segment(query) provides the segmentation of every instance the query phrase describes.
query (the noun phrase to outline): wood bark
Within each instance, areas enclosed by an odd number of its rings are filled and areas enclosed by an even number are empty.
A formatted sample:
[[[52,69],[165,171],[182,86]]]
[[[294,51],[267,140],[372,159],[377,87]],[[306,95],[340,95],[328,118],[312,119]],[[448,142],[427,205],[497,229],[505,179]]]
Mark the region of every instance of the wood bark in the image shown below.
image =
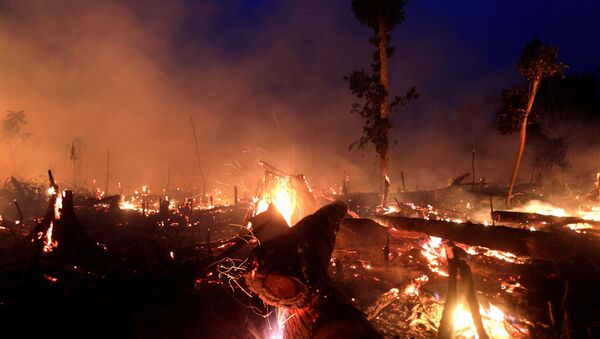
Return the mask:
[[[256,267],[248,277],[247,281],[250,288],[269,304],[289,308],[300,308],[307,307],[318,294],[317,290],[328,282],[326,273],[335,243],[336,234],[339,228],[339,223],[348,211],[344,203],[336,202],[322,208],[313,214],[306,217],[285,232],[263,243],[253,250]]]

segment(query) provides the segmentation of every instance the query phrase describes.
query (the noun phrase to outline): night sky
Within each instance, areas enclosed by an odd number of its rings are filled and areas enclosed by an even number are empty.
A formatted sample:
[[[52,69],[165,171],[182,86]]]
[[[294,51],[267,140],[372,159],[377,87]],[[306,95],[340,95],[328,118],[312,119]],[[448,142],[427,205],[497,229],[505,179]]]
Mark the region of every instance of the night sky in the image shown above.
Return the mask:
[[[355,69],[370,67],[372,47],[368,42],[371,31],[354,20],[350,1],[146,1],[73,1],[45,2],[0,0],[0,48],[5,51],[0,58],[0,105],[1,110],[26,110],[34,137],[25,145],[35,156],[21,160],[22,175],[35,176],[49,166],[67,171],[69,146],[75,139],[82,144],[82,175],[89,181],[100,175],[107,148],[113,155],[115,177],[137,184],[147,182],[160,184],[168,168],[173,168],[176,183],[187,184],[197,173],[189,158],[193,155],[189,116],[197,120],[205,169],[215,182],[231,184],[238,172],[231,173],[231,164],[237,161],[245,168],[252,167],[257,157],[269,160],[288,170],[320,177],[323,181],[338,180],[345,172],[361,178],[376,178],[376,160],[372,151],[348,153],[348,145],[360,136],[361,121],[348,113],[353,100],[342,78]],[[514,66],[525,43],[537,36],[548,45],[560,46],[560,60],[570,65],[570,73],[597,72],[600,62],[600,1],[531,1],[410,1],[406,7],[406,21],[393,31],[392,43],[397,49],[389,67],[392,92],[400,94],[414,84],[422,97],[394,115],[396,145],[392,154],[392,174],[403,168],[414,181],[429,182],[431,186],[445,184],[455,167],[467,167],[472,149],[479,150],[482,171],[494,178],[506,182],[508,169],[497,170],[499,161],[514,157],[514,139],[493,134],[491,122],[499,103],[501,90],[522,80]],[[5,160],[0,166],[4,176],[10,172],[11,165]],[[508,145],[499,152],[497,145]]]

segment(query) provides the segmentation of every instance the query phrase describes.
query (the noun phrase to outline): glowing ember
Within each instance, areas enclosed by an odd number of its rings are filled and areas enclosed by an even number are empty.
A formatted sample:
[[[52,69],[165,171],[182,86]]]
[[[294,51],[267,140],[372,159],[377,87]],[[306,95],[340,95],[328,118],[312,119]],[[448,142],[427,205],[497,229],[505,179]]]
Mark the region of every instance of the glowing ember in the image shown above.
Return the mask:
[[[288,178],[281,178],[279,177],[274,179],[275,183],[272,189],[263,193],[261,198],[256,203],[256,215],[267,210],[269,204],[273,204],[275,207],[282,215],[290,228],[292,225],[292,217],[297,207],[297,198],[295,189],[292,186]]]
[[[576,231],[589,229],[593,229],[593,226],[589,224],[585,223],[579,223],[575,224],[568,224],[567,227],[572,230]]]
[[[488,257],[492,257],[501,260],[511,263],[518,264],[525,264],[528,260],[524,257],[520,257],[512,253],[508,252],[501,251],[488,249],[489,248],[478,246],[465,246],[457,245],[464,249],[468,254],[473,255],[477,255],[481,254]]]
[[[514,283],[506,282],[502,282],[500,287],[508,293],[515,293],[513,292],[517,289],[523,289],[524,287],[519,283],[518,282]]]
[[[411,295],[418,296],[419,294],[419,290],[418,286],[414,284],[409,284],[404,290],[404,294],[407,295]]]
[[[441,260],[445,259],[445,254],[444,249],[442,245],[442,238],[436,237],[431,236],[422,246],[423,249],[421,251],[422,255],[426,258],[428,262],[428,266],[432,272],[434,272],[441,276],[447,277],[448,273],[440,269],[442,266]]]

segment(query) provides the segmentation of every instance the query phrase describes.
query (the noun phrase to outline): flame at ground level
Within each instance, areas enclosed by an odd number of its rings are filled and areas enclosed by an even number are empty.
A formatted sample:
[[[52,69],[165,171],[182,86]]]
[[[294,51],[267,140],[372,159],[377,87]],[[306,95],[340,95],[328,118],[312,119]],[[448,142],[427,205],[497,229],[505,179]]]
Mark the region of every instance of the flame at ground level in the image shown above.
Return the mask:
[[[507,320],[504,312],[494,305],[490,304],[487,309],[480,305],[480,312],[485,330],[489,337],[497,339],[510,338],[509,332],[505,328]],[[462,303],[459,303],[456,308],[453,315],[454,332],[456,336],[467,338],[477,338],[477,331],[470,312]]]
[[[256,201],[256,214],[262,213],[268,209],[269,204],[273,204],[286,221],[288,226],[292,227],[292,217],[295,211],[298,207],[297,193],[291,184],[289,178],[278,178],[275,179],[271,189],[263,192],[259,200]]]

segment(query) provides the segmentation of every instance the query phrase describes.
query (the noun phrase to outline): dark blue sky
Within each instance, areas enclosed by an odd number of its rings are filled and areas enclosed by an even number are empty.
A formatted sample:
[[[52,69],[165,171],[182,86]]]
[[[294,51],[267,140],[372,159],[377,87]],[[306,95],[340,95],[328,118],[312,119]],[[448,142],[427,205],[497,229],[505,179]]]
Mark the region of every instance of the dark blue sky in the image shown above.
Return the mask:
[[[574,1],[541,0],[531,1],[464,1],[452,2],[440,0],[418,1],[408,1],[406,20],[394,33],[396,45],[404,46],[410,38],[432,30],[439,30],[457,35],[467,45],[478,52],[490,69],[501,68],[514,63],[520,50],[527,41],[536,36],[548,44],[560,46],[563,59],[577,72],[593,70],[600,66],[600,2],[592,0]],[[310,8],[305,15],[311,16],[311,10],[319,7],[328,14],[319,18],[336,20],[339,28],[347,34],[352,34],[359,38],[365,36],[360,30],[367,30],[354,21],[350,8],[351,1],[335,1],[335,4],[317,5],[320,1],[303,1],[306,5],[293,1],[259,0],[220,1],[210,30],[206,31],[202,22],[194,22],[194,11],[201,9],[197,1],[187,0],[189,18],[182,26],[180,39],[190,42],[197,41],[197,34],[204,35],[209,34],[225,53],[237,53],[258,47],[253,35],[269,28],[276,15],[290,15],[286,11],[292,7],[295,12],[304,7]],[[309,23],[317,26],[322,23],[316,20]]]
[[[431,105],[441,101],[450,106],[465,106],[464,93],[477,92],[490,107],[486,109],[490,115],[502,89],[522,80],[514,66],[525,43],[537,37],[547,44],[560,47],[560,60],[570,65],[570,73],[595,72],[600,65],[600,1],[516,1],[444,1],[440,0],[409,1],[406,7],[406,21],[394,30],[392,43],[398,48],[391,65],[391,87],[401,94],[409,85],[416,85],[423,99],[411,108],[419,113],[412,117],[434,114]],[[198,53],[205,53],[198,46],[209,46],[218,50],[219,58],[234,65],[250,58],[260,58],[264,52],[264,63],[278,63],[275,69],[284,79],[261,79],[262,85],[275,96],[292,96],[312,82],[326,83],[333,87],[343,87],[342,77],[357,68],[369,67],[372,48],[368,43],[371,31],[354,20],[351,10],[351,1],[333,1],[323,4],[319,1],[295,1],[257,0],[219,1],[212,2],[210,18],[199,20],[199,12],[206,13],[206,2],[187,0],[187,12],[173,38],[176,53],[183,63],[196,61]],[[287,65],[275,60],[283,57],[272,48],[288,41],[287,52],[295,55]],[[300,65],[306,71],[299,74],[294,69]]]

